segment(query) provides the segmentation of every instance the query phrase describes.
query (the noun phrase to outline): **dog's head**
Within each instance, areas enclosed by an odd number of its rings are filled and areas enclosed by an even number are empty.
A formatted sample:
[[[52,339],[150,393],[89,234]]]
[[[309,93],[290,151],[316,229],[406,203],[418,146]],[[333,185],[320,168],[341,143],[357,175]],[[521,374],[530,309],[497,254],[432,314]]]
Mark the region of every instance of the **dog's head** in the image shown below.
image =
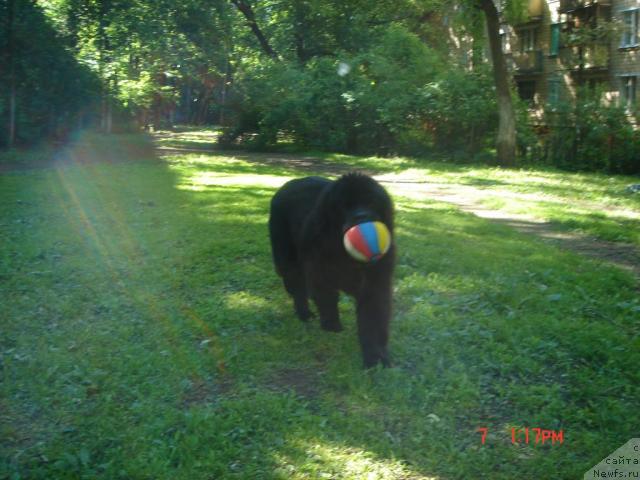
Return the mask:
[[[357,260],[369,262],[375,257],[380,258],[389,247],[393,237],[393,205],[389,196],[384,188],[372,178],[366,175],[355,173],[350,173],[341,177],[326,188],[316,206],[315,227],[316,232],[322,231],[329,235],[334,245],[339,245]],[[362,233],[370,232],[353,245],[359,245],[364,253],[364,260],[358,256],[353,254],[353,249],[348,246],[354,239],[354,227],[362,224],[365,230],[357,229]],[[378,226],[378,233],[385,233],[382,237],[375,236],[376,230],[363,225],[373,225],[375,221],[383,224]],[[355,238],[361,237],[360,233],[355,233]],[[351,232],[348,240],[347,231]]]
[[[332,218],[332,224],[343,233],[356,225],[368,222],[383,222],[391,232],[393,225],[393,208],[391,200],[386,191],[374,180],[368,176],[356,173],[351,173],[341,177],[332,184],[325,198],[325,207]]]

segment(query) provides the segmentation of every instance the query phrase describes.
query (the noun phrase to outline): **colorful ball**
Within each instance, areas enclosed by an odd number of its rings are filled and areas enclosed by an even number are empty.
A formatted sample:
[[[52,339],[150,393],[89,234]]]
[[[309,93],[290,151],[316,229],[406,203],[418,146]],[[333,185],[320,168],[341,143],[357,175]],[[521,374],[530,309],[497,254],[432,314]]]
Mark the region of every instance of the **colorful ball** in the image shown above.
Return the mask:
[[[355,259],[362,262],[374,262],[378,260],[387,253],[391,244],[391,235],[388,229],[384,223],[378,221],[361,223],[350,228],[344,234],[343,241],[345,248],[350,255]]]

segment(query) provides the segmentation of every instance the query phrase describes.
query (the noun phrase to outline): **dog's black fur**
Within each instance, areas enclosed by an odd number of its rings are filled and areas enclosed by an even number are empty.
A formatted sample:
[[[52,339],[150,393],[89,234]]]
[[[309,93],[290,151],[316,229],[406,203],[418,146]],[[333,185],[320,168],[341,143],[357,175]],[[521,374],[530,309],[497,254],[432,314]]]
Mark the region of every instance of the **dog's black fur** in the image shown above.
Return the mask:
[[[358,332],[365,367],[372,367],[379,362],[386,366],[391,365],[387,349],[392,290],[391,282],[395,259],[395,246],[393,232],[393,204],[387,192],[374,180],[366,175],[351,173],[333,181],[319,177],[308,177],[289,181],[276,193],[271,202],[269,229],[274,263],[277,272],[282,278],[287,292],[293,297],[295,310],[300,320],[307,321],[311,315],[308,298],[313,298],[319,312],[321,326],[324,330],[337,332],[342,330],[338,309],[339,291],[344,291],[356,299]],[[352,226],[367,221],[382,221],[391,233],[391,248],[377,263],[361,263],[349,256],[343,245],[343,233]]]

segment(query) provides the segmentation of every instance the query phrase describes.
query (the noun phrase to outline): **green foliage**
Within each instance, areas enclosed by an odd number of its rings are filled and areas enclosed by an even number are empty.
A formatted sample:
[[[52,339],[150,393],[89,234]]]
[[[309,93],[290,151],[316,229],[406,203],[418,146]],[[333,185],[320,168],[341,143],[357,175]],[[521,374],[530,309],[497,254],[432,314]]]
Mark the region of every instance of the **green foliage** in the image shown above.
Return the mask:
[[[357,80],[352,90],[345,93],[352,96],[353,102],[347,104],[350,111],[355,113],[356,151],[388,153],[417,153],[429,145],[430,138],[425,127],[429,112],[425,110],[424,105],[418,93],[425,84],[434,80],[442,68],[442,60],[415,35],[400,27],[391,27],[369,51],[355,59],[356,67],[352,70]]]
[[[512,24],[516,24],[524,22],[528,19],[527,10],[528,4],[529,4],[528,0],[506,0],[502,2],[502,7],[503,13],[506,19]]]
[[[457,158],[482,162],[491,161],[498,120],[494,84],[482,59],[486,38],[484,17],[479,0],[448,2],[441,0],[385,0],[373,3],[363,0],[282,0],[246,1],[255,16],[254,30],[232,0],[171,0],[43,0],[36,3],[14,0],[0,4],[0,13],[7,17],[9,3],[16,4],[15,45],[9,53],[8,22],[0,24],[0,61],[9,64],[12,57],[16,65],[18,140],[25,145],[50,136],[66,137],[77,127],[96,126],[119,133],[149,126],[167,130],[178,124],[223,125],[222,144],[269,148],[285,145],[341,152],[422,155],[431,151],[447,152]],[[517,140],[520,157],[528,162],[544,162],[564,168],[637,173],[640,136],[630,128],[620,108],[602,106],[586,98],[575,105],[562,105],[546,115],[552,131],[541,140],[533,133],[525,105],[518,105]],[[0,116],[3,128],[9,115],[10,69],[0,71]],[[502,1],[504,18],[513,24],[525,19],[528,3],[522,0]],[[609,39],[615,31],[610,24],[587,31],[587,39]],[[265,54],[254,32],[259,29],[275,54]],[[473,71],[464,56],[471,50]],[[454,46],[453,36],[464,41]]]
[[[634,129],[624,108],[616,105],[603,103],[601,92],[597,91],[581,90],[575,102],[565,102],[552,109],[547,109],[546,116],[547,122],[551,127],[543,142],[546,162],[561,168],[573,170],[589,170],[635,174],[640,173],[640,134]]]
[[[1,125],[0,146],[7,142],[6,129],[9,116],[9,97],[11,93],[11,74],[9,65],[13,61],[16,93],[16,141],[20,144],[31,144],[49,136],[64,137],[81,122],[88,121],[95,105],[100,86],[97,79],[88,68],[79,65],[61,38],[54,30],[40,8],[34,2],[14,1],[14,18],[11,26],[6,20],[8,2],[0,3],[0,16],[4,17],[0,25],[0,61],[3,65],[0,71],[0,117]],[[9,33],[12,29],[13,47],[9,52],[9,44],[5,40]]]
[[[262,145],[273,145],[284,136],[293,140],[296,144],[331,150],[358,152],[404,152],[420,137],[414,133],[422,129],[422,142],[426,137],[423,125],[425,112],[421,110],[420,98],[416,93],[424,84],[434,79],[439,64],[435,55],[417,37],[401,27],[392,27],[382,32],[373,46],[360,54],[343,53],[335,57],[317,57],[301,65],[297,62],[262,62],[236,75],[236,87],[243,93],[241,118],[249,118],[253,121],[239,122],[239,126],[229,137],[237,136],[253,129],[258,135],[257,142]]]
[[[257,142],[262,145],[273,145],[278,142],[280,135],[289,136],[297,143],[329,148],[340,148],[344,143],[344,123],[339,123],[345,112],[340,97],[342,80],[335,73],[335,63],[329,59],[317,59],[302,67],[294,63],[275,62],[260,65],[255,70],[248,72],[244,85],[242,79],[237,78],[237,86],[244,89],[245,96],[243,101],[252,111],[242,115],[254,115],[258,135]]]
[[[621,33],[621,27],[617,22],[605,21],[601,19],[596,25],[587,25],[580,27],[575,27],[568,31],[563,37],[563,44],[567,46],[577,46],[598,44],[603,45],[611,42],[620,37]]]
[[[241,12],[229,1],[206,2],[201,0],[150,2],[146,0],[43,0],[42,5],[75,59],[100,82],[94,100],[100,106],[92,120],[106,129],[113,117],[113,131],[152,125],[156,128],[169,128],[176,123],[221,123],[228,127],[220,140],[226,144],[240,143],[257,148],[268,148],[285,143],[326,150],[386,154],[422,154],[434,148],[474,155],[486,148],[495,130],[495,104],[490,83],[484,70],[470,74],[449,61],[447,42],[438,42],[445,29],[437,22],[425,22],[424,18],[456,17],[455,29],[482,38],[481,13],[475,8],[460,8],[438,0],[367,2],[363,0],[336,1],[297,0],[250,2],[258,27],[276,53],[275,58],[264,54]],[[29,113],[28,109],[18,108],[19,115]],[[479,53],[480,39],[473,47]],[[468,17],[468,25],[457,17]]]
[[[514,92],[512,96],[516,113],[516,123],[517,127],[516,136],[518,159],[520,164],[534,163],[539,162],[543,154],[540,138],[534,127],[530,110],[531,106],[530,102],[523,100]]]
[[[492,82],[489,71],[479,70],[475,72],[467,72],[450,68],[439,79],[423,88],[421,92],[423,98],[429,130],[433,133],[435,144],[439,149],[449,151],[456,150],[469,154],[476,153],[486,146],[497,129],[497,112],[496,101]]]

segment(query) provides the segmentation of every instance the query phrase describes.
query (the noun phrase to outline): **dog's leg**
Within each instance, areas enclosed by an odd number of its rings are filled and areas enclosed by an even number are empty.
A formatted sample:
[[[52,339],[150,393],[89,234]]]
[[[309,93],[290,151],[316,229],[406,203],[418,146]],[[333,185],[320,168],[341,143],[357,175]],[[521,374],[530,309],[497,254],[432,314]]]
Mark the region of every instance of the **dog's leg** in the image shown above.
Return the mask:
[[[342,331],[343,328],[339,318],[338,303],[339,295],[337,290],[335,290],[324,288],[314,288],[312,295],[320,315],[320,324],[322,329],[327,331],[338,332]]]
[[[294,309],[298,318],[302,321],[307,321],[312,317],[312,313],[309,308],[308,293],[304,274],[302,272],[299,268],[295,267],[289,269],[285,272],[283,272],[283,279],[286,291],[293,297],[294,305]]]
[[[389,285],[381,291],[379,290],[364,292],[356,298],[357,304],[357,314],[358,334],[363,356],[363,360],[365,368],[369,368],[374,366],[379,362],[386,367],[390,367],[391,363],[387,347],[389,335],[389,324],[391,313],[391,290]]]

